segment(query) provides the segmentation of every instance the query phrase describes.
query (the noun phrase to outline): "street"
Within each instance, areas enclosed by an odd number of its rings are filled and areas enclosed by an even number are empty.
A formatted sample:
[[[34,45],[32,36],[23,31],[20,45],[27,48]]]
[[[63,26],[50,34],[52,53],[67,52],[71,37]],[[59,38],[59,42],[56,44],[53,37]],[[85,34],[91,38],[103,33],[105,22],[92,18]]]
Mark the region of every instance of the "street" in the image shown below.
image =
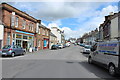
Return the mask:
[[[76,46],[72,45],[71,46],[63,49],[55,50],[42,50],[34,53],[30,53],[23,56],[16,56],[15,58],[5,57],[2,58],[2,78],[112,78],[107,72],[107,70],[96,65],[88,64],[87,61],[87,54],[85,54],[79,53],[83,50],[82,49],[80,46]]]

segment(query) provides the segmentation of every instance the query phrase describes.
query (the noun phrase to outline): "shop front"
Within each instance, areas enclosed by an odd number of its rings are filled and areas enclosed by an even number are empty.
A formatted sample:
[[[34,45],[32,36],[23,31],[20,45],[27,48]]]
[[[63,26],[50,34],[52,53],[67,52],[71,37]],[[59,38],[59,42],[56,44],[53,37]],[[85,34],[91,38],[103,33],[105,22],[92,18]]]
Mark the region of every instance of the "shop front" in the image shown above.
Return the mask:
[[[34,34],[29,33],[20,31],[18,32],[17,30],[14,34],[13,32],[13,37],[12,44],[14,45],[18,45],[23,48],[27,50],[29,50],[30,47],[34,47]]]
[[[49,47],[49,39],[45,38],[43,40],[43,49],[48,49]]]

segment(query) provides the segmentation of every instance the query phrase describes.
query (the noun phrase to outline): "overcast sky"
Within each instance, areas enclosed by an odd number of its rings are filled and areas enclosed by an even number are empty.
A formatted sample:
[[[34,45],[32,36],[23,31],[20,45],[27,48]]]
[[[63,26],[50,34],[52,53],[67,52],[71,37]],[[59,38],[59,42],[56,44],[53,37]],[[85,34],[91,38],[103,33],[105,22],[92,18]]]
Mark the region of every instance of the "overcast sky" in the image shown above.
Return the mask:
[[[15,7],[29,14],[38,19],[42,20],[42,24],[50,28],[50,27],[55,26],[63,30],[64,30],[66,38],[73,37],[77,38],[81,36],[85,33],[95,29],[96,27],[97,29],[102,22],[103,24],[104,19],[104,15],[105,16],[109,15],[110,12],[118,12],[118,2],[72,2],[64,2],[66,1],[61,2],[57,2],[51,1],[53,2],[10,2],[8,3]]]

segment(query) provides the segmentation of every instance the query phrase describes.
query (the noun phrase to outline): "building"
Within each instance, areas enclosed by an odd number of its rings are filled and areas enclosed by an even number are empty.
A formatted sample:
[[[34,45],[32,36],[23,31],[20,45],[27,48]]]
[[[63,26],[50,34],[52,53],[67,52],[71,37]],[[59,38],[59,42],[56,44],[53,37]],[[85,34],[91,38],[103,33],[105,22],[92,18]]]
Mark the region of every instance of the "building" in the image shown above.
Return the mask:
[[[35,38],[36,33],[36,29],[37,19],[34,18],[26,13],[19,10],[6,3],[2,3],[1,6],[2,4],[2,21],[4,24],[4,40],[3,38],[4,42],[3,45],[18,45],[26,49],[29,49],[31,47],[35,47],[36,45],[36,36]]]
[[[76,38],[71,38],[69,40],[71,43],[75,43],[76,42]]]
[[[38,49],[49,49],[50,35],[50,29],[45,26],[41,24],[40,24],[38,29],[37,42]]]
[[[100,24],[99,29],[99,40],[102,41],[103,41],[103,24]]]
[[[104,41],[113,40],[119,37],[120,37],[119,33],[120,31],[119,25],[119,21],[118,18],[119,20],[118,16],[120,15],[120,12],[116,13],[113,13],[107,16],[105,16],[105,22],[104,20],[103,24],[100,25],[99,30],[99,36],[100,40]]]
[[[0,50],[3,46],[3,39],[4,31],[4,27],[1,23],[0,25],[0,31],[1,29],[0,34]]]
[[[82,36],[83,43],[87,44],[88,45],[93,45],[99,38],[99,32],[97,28],[96,29],[91,31],[92,32],[86,33]]]
[[[62,31],[56,27],[51,27],[51,32],[56,36],[58,41],[57,42],[58,44],[62,44],[66,42],[65,41],[64,31]]]
[[[65,35],[63,30],[61,33],[61,43],[64,44],[65,44]]]
[[[49,45],[50,43],[49,49],[50,47],[50,50],[52,45],[56,45],[57,43],[57,38],[51,31],[50,33],[50,42]]]

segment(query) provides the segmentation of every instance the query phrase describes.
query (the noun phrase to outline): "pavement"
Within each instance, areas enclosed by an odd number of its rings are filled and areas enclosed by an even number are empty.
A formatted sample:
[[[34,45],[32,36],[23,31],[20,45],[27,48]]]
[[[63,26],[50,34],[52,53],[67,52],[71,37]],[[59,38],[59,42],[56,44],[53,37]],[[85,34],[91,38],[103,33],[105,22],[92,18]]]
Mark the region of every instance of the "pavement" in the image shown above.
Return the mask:
[[[70,47],[65,48],[57,50],[52,50],[46,49],[48,50],[42,50],[32,53],[27,53],[26,55],[22,56],[17,56],[13,58],[9,57],[3,57],[2,60],[2,78],[114,78],[109,75],[107,70],[103,68],[93,64],[88,64],[87,60],[88,54],[84,54],[80,52],[82,52],[82,47],[78,46],[71,45]]]

